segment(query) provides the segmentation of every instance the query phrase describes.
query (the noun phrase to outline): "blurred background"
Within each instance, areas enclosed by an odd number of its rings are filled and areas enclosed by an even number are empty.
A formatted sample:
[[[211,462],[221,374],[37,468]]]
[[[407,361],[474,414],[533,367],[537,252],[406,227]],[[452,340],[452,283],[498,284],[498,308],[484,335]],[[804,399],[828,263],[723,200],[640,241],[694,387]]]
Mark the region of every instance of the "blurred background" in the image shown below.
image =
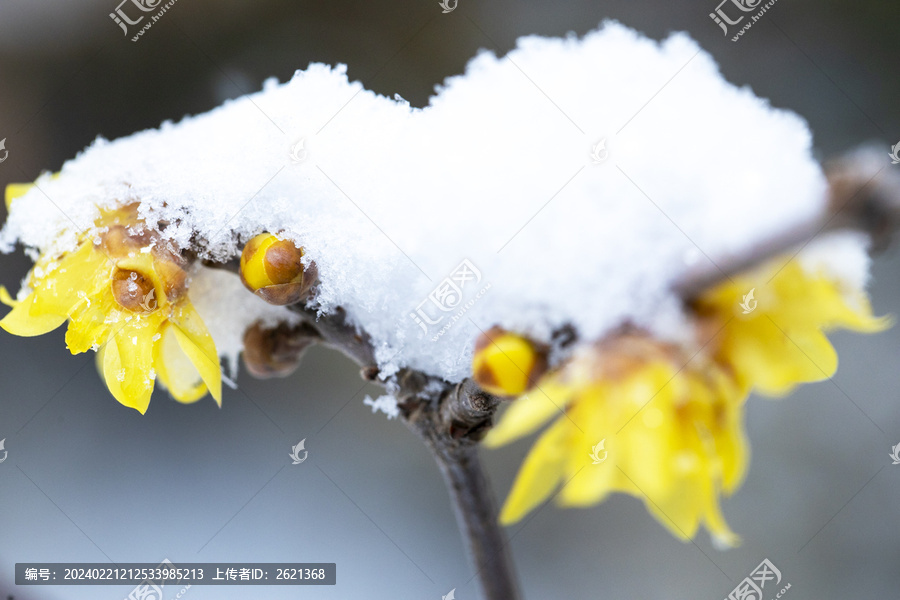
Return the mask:
[[[255,381],[241,371],[238,390],[226,389],[221,411],[210,399],[185,407],[158,392],[146,416],[118,405],[101,384],[90,355],[70,356],[60,330],[38,339],[19,339],[0,331],[0,434],[10,455],[0,466],[0,597],[21,600],[114,600],[125,598],[132,587],[15,587],[13,572],[15,562],[212,562],[336,562],[338,585],[331,587],[193,587],[181,596],[190,600],[246,598],[440,598],[454,588],[459,600],[478,598],[440,475],[423,446],[400,423],[371,412],[362,399],[380,390],[362,382],[354,365],[336,352],[316,348],[289,380]],[[227,99],[257,90],[268,76],[284,81],[313,61],[348,64],[348,73],[371,90],[424,106],[437,83],[457,73],[480,48],[505,54],[522,34],[582,34],[611,17],[660,40],[672,31],[688,31],[719,63],[726,78],[808,118],[822,159],[872,139],[888,148],[900,139],[900,76],[897,59],[900,4],[887,1],[781,0],[735,44],[708,18],[718,1],[460,0],[455,11],[443,15],[437,0],[383,2],[298,0],[180,0],[134,44],[110,18],[119,0],[0,0],[0,134],[10,155],[0,166],[0,187],[58,168],[99,135],[110,139],[213,108]],[[754,456],[746,483],[725,505],[726,516],[745,543],[728,552],[715,551],[704,532],[691,545],[674,540],[633,497],[617,497],[588,510],[562,510],[549,505],[507,532],[526,598],[722,599],[766,557],[792,586],[785,598],[898,598],[900,577],[900,470],[887,455],[900,440],[900,327],[875,336],[834,335],[842,363],[834,380],[806,386],[785,400],[750,399],[746,416]],[[876,313],[900,314],[900,253],[895,247],[875,259],[871,289]],[[530,440],[482,454],[499,499],[505,496]],[[20,250],[0,258],[0,283],[15,291],[31,264]],[[309,460],[290,466],[289,448],[305,437]],[[740,155],[741,124],[721,124],[735,129],[735,154]],[[677,140],[659,140],[664,151],[677,152]]]

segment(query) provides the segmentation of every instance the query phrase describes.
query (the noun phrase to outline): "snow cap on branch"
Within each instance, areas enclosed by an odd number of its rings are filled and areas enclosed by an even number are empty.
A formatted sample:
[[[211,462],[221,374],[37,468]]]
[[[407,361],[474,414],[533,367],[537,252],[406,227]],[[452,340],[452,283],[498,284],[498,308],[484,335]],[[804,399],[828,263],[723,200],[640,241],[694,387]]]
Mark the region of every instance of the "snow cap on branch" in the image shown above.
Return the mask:
[[[473,343],[480,332],[496,325],[549,343],[551,332],[569,324],[585,339],[595,339],[628,321],[668,340],[687,337],[682,304],[670,288],[687,270],[742,253],[769,235],[818,215],[825,206],[825,180],[810,151],[811,135],[803,119],[723,80],[712,58],[684,33],[657,43],[615,22],[580,38],[524,37],[505,58],[483,51],[470,62],[464,75],[449,78],[423,109],[376,94],[347,79],[345,67],[313,64],[282,85],[270,79],[260,92],[228,102],[215,110],[111,142],[100,139],[64,166],[59,177],[42,176],[37,188],[15,201],[0,240],[6,251],[17,241],[46,253],[72,247],[77,231],[89,228],[101,207],[136,201],[148,223],[166,222],[162,236],[213,261],[239,257],[243,243],[265,230],[301,245],[319,270],[314,303],[323,314],[342,306],[351,321],[371,337],[384,375],[407,366],[455,382],[470,374]],[[192,287],[198,305],[222,354],[234,358],[240,349],[241,328],[255,320],[252,305],[268,320],[277,311],[235,284]],[[219,319],[212,314],[218,305],[240,307],[241,319]],[[862,242],[842,244],[840,252],[862,257]],[[245,293],[246,301],[218,297]]]

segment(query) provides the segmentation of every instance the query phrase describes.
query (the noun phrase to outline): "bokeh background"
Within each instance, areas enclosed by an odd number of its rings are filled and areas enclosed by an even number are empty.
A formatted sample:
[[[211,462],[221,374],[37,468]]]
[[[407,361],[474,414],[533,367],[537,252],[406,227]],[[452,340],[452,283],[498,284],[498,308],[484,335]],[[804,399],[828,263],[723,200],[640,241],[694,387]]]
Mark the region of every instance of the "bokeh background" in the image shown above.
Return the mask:
[[[281,561],[337,562],[338,584],[333,587],[193,587],[181,596],[190,600],[253,598],[439,598],[454,587],[460,600],[478,597],[440,476],[425,449],[401,424],[371,413],[361,400],[379,390],[362,382],[352,364],[336,352],[315,348],[292,378],[258,382],[241,373],[238,390],[227,389],[221,411],[209,400],[183,407],[158,392],[146,417],[119,405],[106,393],[89,356],[69,356],[60,330],[38,339],[17,339],[0,331],[0,435],[10,455],[0,466],[0,597],[21,600],[118,600],[132,587],[15,587],[13,563],[32,561],[132,562]],[[258,89],[267,76],[285,80],[312,61],[347,64],[350,77],[385,95],[397,94],[422,107],[437,84],[460,71],[480,48],[505,53],[524,34],[582,34],[612,17],[659,40],[672,31],[687,30],[717,59],[726,78],[808,118],[822,159],[870,140],[888,146],[900,140],[900,75],[897,58],[900,5],[892,1],[781,0],[735,44],[708,18],[717,0],[517,1],[460,0],[456,11],[443,15],[437,0],[380,2],[304,0],[180,0],[135,44],[108,18],[118,0],[0,0],[0,139],[5,138],[10,157],[0,165],[0,184],[32,180],[43,170],[55,170],[99,135],[114,138],[212,108],[226,100]],[[890,447],[900,442],[900,328],[874,336],[834,335],[842,363],[834,380],[806,386],[785,400],[750,399],[746,418],[754,454],[746,484],[724,507],[730,523],[745,539],[740,548],[720,553],[702,533],[693,545],[674,540],[633,497],[616,497],[591,509],[563,511],[549,505],[508,532],[526,598],[721,599],[764,558],[769,558],[792,586],[785,598],[898,598],[900,591],[900,466],[891,466]],[[875,259],[871,289],[876,312],[900,314],[900,255],[895,247]],[[499,498],[505,495],[530,440],[483,455]],[[0,258],[0,283],[15,290],[31,264],[20,251]],[[292,467],[286,454],[303,437],[310,454],[306,463]],[[742,123],[721,123],[734,131],[734,160],[754,160],[741,152]],[[678,140],[661,139],[652,152],[678,152]]]

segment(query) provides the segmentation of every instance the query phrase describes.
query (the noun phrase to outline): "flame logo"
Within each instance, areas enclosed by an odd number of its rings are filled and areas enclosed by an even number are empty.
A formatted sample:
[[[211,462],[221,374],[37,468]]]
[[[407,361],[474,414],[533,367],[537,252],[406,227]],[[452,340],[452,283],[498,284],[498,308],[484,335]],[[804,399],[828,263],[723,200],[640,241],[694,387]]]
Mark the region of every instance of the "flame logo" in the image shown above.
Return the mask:
[[[4,439],[0,440],[0,448],[3,452],[3,456],[4,457],[0,458],[0,463],[4,462],[7,459],[8,453],[5,449],[4,444],[5,446],[5,441],[6,437]]]
[[[892,465],[896,465],[900,464],[900,444],[896,444],[898,445],[892,447],[892,454],[889,454],[893,461]],[[2,448],[2,442],[0,442],[0,448]]]
[[[453,588],[447,595],[442,595],[442,600],[455,600],[455,589],[457,588]]]
[[[589,455],[592,460],[592,464],[600,464],[606,460],[608,456],[608,453],[605,449],[605,438],[599,442],[599,443],[592,447],[592,451]],[[599,455],[602,451],[602,457]]]
[[[0,140],[0,148],[4,153],[2,157],[1,159],[0,157],[0,163],[4,162],[8,157],[9,152],[5,148],[6,137],[2,140]],[[900,144],[897,145],[900,146]]]
[[[748,294],[744,295],[741,303],[739,304],[743,310],[743,314],[748,314],[752,312],[757,306],[757,302],[754,298],[754,294],[755,288],[752,288]]]
[[[443,9],[442,13],[445,14],[449,13],[456,9],[458,4],[458,0],[452,0],[452,6],[450,5],[451,0],[442,0],[439,4]],[[452,599],[447,600],[453,600]]]
[[[600,140],[597,144],[592,147],[592,150],[590,155],[593,163],[596,164],[600,164],[605,161],[609,157],[609,153],[605,146],[606,142],[606,138]]]
[[[306,460],[308,456],[308,451],[305,450],[305,438],[296,445],[292,447],[292,453],[289,455],[292,460],[294,465],[300,464]],[[300,451],[303,451],[303,455],[301,459],[299,454]]]
[[[302,138],[291,148],[290,157],[293,163],[299,163],[303,161],[307,158],[307,153],[304,148],[305,138]]]
[[[892,147],[892,151],[889,155],[892,160],[892,164],[900,164],[900,142]],[[0,145],[0,148],[2,148],[2,145]]]
[[[155,298],[155,289],[151,289],[144,297],[140,305],[144,312],[150,314],[158,308],[158,304]]]

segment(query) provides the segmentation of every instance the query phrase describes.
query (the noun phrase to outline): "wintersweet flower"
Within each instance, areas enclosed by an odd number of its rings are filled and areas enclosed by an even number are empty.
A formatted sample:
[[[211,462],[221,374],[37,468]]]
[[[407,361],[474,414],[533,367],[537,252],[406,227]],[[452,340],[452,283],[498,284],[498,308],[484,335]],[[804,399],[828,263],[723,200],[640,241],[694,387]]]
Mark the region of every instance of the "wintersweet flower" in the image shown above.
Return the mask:
[[[514,523],[558,491],[555,498],[562,506],[587,506],[604,500],[611,492],[622,492],[642,498],[650,512],[678,538],[691,539],[702,523],[722,546],[734,545],[739,541],[722,516],[719,497],[733,492],[742,480],[747,466],[748,450],[743,425],[743,394],[731,375],[713,362],[692,357],[675,345],[660,343],[641,333],[626,333],[582,350],[559,370],[545,377],[531,393],[514,401],[484,443],[493,448],[534,432],[549,420],[556,418],[534,445],[523,464],[499,518],[503,524]]]
[[[514,401],[485,441],[488,446],[498,446],[534,432],[555,415],[560,415],[536,443],[522,467],[500,517],[503,522],[514,523],[562,487],[557,497],[561,505],[582,506],[600,502],[612,491],[644,497],[648,509],[679,538],[690,539],[702,522],[721,545],[733,545],[738,539],[725,522],[719,506],[719,495],[733,493],[743,478],[749,453],[743,429],[743,404],[751,389],[773,396],[786,393],[798,384],[830,378],[837,369],[837,356],[825,333],[839,327],[871,333],[890,326],[890,318],[875,318],[859,279],[852,239],[833,240],[825,258],[834,263],[840,256],[854,268],[842,273],[827,261],[813,262],[815,252],[775,259],[712,288],[690,304],[702,349],[692,358],[677,346],[659,343],[643,335],[625,334],[583,350],[556,372],[545,377],[530,393]],[[484,349],[476,350],[476,370]],[[529,362],[504,355],[507,362]],[[846,245],[844,256],[834,250]],[[604,459],[597,455],[600,441]]]
[[[36,336],[52,331],[67,321],[66,344],[73,355],[91,350],[98,351],[98,366],[112,395],[122,404],[144,413],[147,409],[157,377],[178,401],[186,403],[198,400],[208,392],[221,404],[221,372],[215,345],[204,324],[187,297],[187,261],[175,252],[139,220],[134,205],[105,212],[95,221],[96,237],[82,235],[75,250],[59,255],[41,255],[27,279],[29,291],[16,302],[5,289],[0,288],[0,301],[14,308],[0,322],[0,327],[18,336]]]
[[[890,326],[891,318],[874,318],[867,295],[857,286],[818,267],[809,268],[800,261],[781,257],[709,290],[694,303],[694,309],[711,333],[718,332],[710,345],[715,359],[732,373],[744,392],[754,389],[766,395],[784,395],[798,384],[828,379],[837,371],[838,357],[826,334],[830,330],[842,328],[863,332],[878,332]]]

